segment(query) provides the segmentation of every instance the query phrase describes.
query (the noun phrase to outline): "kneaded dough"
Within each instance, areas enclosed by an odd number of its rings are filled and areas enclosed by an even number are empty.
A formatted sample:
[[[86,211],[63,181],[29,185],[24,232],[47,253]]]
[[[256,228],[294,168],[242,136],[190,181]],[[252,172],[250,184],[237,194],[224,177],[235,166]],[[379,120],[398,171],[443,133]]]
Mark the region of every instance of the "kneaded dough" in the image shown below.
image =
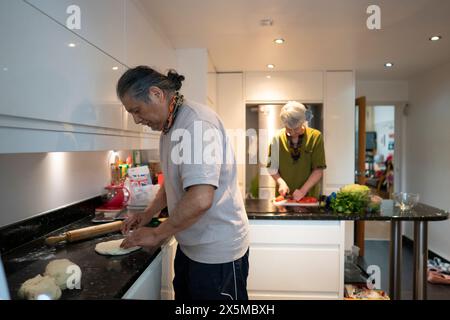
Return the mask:
[[[49,276],[45,276],[37,275],[37,276],[24,282],[20,288],[18,292],[18,296],[22,299],[35,300],[48,300],[46,299],[54,300],[58,300],[61,296],[61,290],[53,278]]]
[[[67,289],[67,280],[71,275],[71,273],[65,273],[67,272],[67,268],[72,265],[77,265],[71,261],[67,259],[58,259],[50,262],[46,267],[44,275],[49,276],[54,278],[57,285],[63,290]]]
[[[118,239],[120,240],[115,240],[104,242],[98,243],[95,248],[95,251],[100,254],[105,255],[124,255],[140,249],[142,248],[138,246],[125,249],[121,248],[120,246],[124,239]]]

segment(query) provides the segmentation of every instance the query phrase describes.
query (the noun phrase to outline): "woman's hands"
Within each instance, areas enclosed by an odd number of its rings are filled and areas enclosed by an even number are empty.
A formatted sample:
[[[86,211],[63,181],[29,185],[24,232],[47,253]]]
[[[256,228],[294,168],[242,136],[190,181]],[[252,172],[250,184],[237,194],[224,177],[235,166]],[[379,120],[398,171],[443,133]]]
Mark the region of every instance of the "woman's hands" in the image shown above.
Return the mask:
[[[279,178],[277,182],[278,182],[279,186],[278,191],[278,193],[284,197],[287,193],[288,195],[290,191],[288,186],[285,181],[281,178]]]

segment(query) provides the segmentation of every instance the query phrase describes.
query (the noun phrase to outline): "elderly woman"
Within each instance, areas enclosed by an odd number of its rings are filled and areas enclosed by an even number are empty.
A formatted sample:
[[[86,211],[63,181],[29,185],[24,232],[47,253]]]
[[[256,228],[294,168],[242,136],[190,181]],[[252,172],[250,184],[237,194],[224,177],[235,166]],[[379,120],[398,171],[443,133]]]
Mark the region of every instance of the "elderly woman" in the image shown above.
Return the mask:
[[[269,172],[278,185],[277,194],[284,196],[289,195],[293,196],[294,200],[300,200],[306,196],[310,196],[318,198],[320,193],[320,181],[323,175],[323,171],[326,167],[323,137],[320,131],[308,127],[306,119],[306,109],[304,105],[294,101],[290,101],[282,109],[280,114],[281,120],[285,128],[281,129],[274,138],[269,150]],[[278,150],[278,158],[275,151]]]

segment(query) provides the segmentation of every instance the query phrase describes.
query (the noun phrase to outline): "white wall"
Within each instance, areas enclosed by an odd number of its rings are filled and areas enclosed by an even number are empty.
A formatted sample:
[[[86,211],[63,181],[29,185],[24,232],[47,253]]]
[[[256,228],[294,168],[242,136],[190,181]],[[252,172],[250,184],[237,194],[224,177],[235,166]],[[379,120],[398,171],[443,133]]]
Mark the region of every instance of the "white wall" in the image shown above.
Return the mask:
[[[421,202],[446,210],[450,210],[450,124],[450,63],[411,79],[409,83],[410,89],[410,100],[406,122],[407,143],[406,148],[406,186],[405,191],[419,193],[421,197]],[[430,222],[429,227],[429,249],[450,260],[450,220],[442,222]],[[412,224],[406,224],[406,234],[412,238]]]
[[[356,83],[356,97],[366,96],[368,104],[372,102],[403,102],[408,101],[408,96],[409,90],[407,81],[379,81],[357,80]]]

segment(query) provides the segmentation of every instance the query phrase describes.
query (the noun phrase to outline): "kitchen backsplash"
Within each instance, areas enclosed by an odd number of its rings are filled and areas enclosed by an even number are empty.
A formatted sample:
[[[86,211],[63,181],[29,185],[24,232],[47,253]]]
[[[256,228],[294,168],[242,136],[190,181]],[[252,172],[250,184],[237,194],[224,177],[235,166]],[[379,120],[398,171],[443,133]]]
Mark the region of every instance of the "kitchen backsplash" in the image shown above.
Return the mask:
[[[87,216],[93,216],[95,211],[95,207],[99,206],[102,201],[100,196],[44,214],[0,228],[0,253],[3,254],[26,243],[27,243],[43,236],[54,230],[58,229],[78,220],[82,219]]]
[[[41,153],[17,154],[6,154],[0,155],[0,204],[0,228],[40,215],[46,212],[51,212],[101,195],[105,186],[111,182],[110,162],[112,151],[100,151],[96,152]],[[159,162],[158,150],[147,150],[141,152],[141,163]],[[126,159],[127,155],[132,155],[132,151],[118,151],[119,156]]]

